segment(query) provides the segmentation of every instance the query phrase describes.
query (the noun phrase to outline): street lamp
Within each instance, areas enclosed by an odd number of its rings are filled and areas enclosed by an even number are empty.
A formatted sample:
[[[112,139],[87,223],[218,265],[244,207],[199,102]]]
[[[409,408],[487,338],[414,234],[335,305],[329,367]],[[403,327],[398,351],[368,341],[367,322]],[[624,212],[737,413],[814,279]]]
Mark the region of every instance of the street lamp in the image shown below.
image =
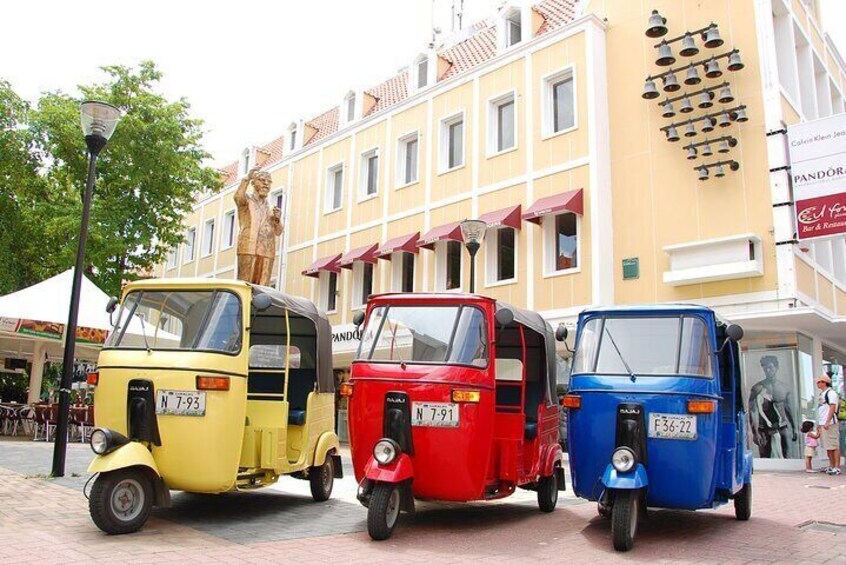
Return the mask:
[[[90,208],[95,179],[97,157],[112,135],[121,116],[119,109],[107,103],[94,101],[85,101],[80,106],[81,124],[89,154],[89,161],[87,179],[83,200],[83,206],[75,267],[73,278],[68,320],[66,328],[62,375],[60,387],[58,422],[57,423],[53,458],[52,475],[57,477],[64,476],[70,401],[70,392],[75,351],[75,345],[80,293]]]
[[[484,238],[487,225],[483,220],[465,220],[460,223],[462,235],[466,248],[470,255],[471,260],[470,265],[470,293],[475,293],[475,256],[479,249]]]

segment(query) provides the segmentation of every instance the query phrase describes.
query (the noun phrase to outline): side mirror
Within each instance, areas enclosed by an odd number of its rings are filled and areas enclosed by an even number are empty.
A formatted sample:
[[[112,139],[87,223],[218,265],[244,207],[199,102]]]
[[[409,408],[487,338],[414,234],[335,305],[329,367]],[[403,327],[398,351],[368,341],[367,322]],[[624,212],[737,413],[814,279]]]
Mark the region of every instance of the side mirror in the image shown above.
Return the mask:
[[[555,334],[555,339],[560,342],[564,342],[567,338],[569,333],[567,328],[562,322],[557,328]]]
[[[118,298],[114,297],[111,297],[108,302],[106,306],[105,311],[110,314],[112,314],[118,306],[119,302]]]
[[[272,301],[269,295],[265,294],[258,294],[253,296],[252,301],[252,305],[258,312],[262,312],[268,309],[271,305]]]
[[[744,332],[741,326],[733,323],[728,325],[726,329],[726,334],[728,338],[735,342],[739,342],[743,338]]]
[[[501,308],[496,311],[495,318],[496,323],[501,327],[509,326],[514,320],[514,316],[513,311],[507,308]]]
[[[355,313],[353,317],[353,321],[354,325],[358,328],[359,327],[363,324],[365,319],[365,312],[360,310]]]

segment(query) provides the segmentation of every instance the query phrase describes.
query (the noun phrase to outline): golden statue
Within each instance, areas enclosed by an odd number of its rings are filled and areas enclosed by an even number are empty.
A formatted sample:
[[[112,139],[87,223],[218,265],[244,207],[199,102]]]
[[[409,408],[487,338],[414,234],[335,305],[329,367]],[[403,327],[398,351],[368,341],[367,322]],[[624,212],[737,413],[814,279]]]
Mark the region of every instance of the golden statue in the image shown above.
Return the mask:
[[[238,210],[239,228],[237,251],[237,279],[269,287],[273,269],[277,245],[277,239],[282,233],[281,210],[268,202],[267,198],[271,185],[271,175],[254,167],[241,181],[233,197]],[[252,184],[252,192],[247,190]]]

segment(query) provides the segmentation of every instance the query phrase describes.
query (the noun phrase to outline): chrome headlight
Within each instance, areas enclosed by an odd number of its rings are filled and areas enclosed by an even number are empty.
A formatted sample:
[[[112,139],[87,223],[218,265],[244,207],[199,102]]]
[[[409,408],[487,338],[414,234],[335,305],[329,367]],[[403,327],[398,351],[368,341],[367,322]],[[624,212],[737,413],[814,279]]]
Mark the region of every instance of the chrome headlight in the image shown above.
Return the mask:
[[[636,460],[634,452],[630,449],[626,447],[622,447],[615,450],[612,456],[612,465],[617,471],[622,473],[630,471],[634,468]]]
[[[130,440],[121,434],[106,428],[97,428],[91,433],[90,440],[90,445],[95,454],[100,455],[106,454],[128,443]]]
[[[401,452],[401,450],[397,442],[389,438],[385,438],[378,441],[375,445],[373,451],[373,456],[379,464],[385,465],[394,461]]]

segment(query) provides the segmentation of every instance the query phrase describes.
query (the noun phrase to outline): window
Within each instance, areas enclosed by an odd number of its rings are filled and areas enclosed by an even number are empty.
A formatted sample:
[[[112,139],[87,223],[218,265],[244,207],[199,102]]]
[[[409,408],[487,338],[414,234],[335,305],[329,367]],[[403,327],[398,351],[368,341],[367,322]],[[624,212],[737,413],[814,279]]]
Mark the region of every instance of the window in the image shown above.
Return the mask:
[[[485,241],[486,247],[486,261],[488,262],[486,270],[486,277],[488,284],[514,280],[516,276],[516,230],[508,227],[490,229]]]
[[[326,198],[324,208],[325,213],[340,210],[342,203],[343,181],[343,163],[333,167],[328,170],[326,185]]]
[[[442,291],[460,289],[461,285],[461,279],[462,255],[463,247],[461,242],[451,240],[445,241],[437,242],[435,249],[436,255],[436,291]]]
[[[203,256],[207,256],[212,254],[214,250],[214,243],[215,219],[210,219],[205,221],[203,235]]]
[[[293,124],[289,129],[289,147],[290,151],[295,151],[297,144],[297,127]]]
[[[194,259],[194,249],[196,233],[196,228],[191,227],[186,232],[186,239],[185,244],[183,261],[187,263]]]
[[[544,135],[549,136],[575,127],[575,109],[573,68],[553,75],[544,81],[544,111],[545,115],[544,122]]]
[[[234,246],[235,234],[235,210],[230,210],[224,214],[223,222],[222,243],[222,248],[228,248]]]
[[[575,213],[565,213],[557,215],[544,217],[543,226],[545,232],[546,260],[545,269],[547,273],[558,272],[579,268],[578,257],[578,219]]]
[[[464,142],[463,115],[462,113],[442,121],[441,134],[441,170],[445,171],[460,167],[464,164]]]
[[[392,290],[395,292],[414,292],[415,261],[415,254],[406,252],[396,252],[392,254]]]
[[[373,149],[363,154],[361,158],[360,189],[360,198],[364,199],[368,197],[376,195],[378,191],[378,168],[379,158],[377,149]]]
[[[175,246],[168,251],[167,256],[167,269],[171,269],[176,267],[177,263],[178,246]]]
[[[399,139],[397,170],[397,186],[405,186],[414,183],[418,181],[419,143],[418,132],[414,132]]]
[[[425,58],[416,63],[417,79],[417,89],[427,86],[428,80],[428,58]]]
[[[355,110],[356,98],[355,94],[350,93],[346,100],[346,120],[348,123],[354,121],[355,117]]]
[[[338,274],[333,272],[322,271],[319,276],[319,288],[320,298],[319,302],[323,310],[328,313],[336,312],[337,306],[337,292]]]
[[[364,306],[373,291],[373,279],[374,265],[368,262],[356,261],[353,265],[353,296],[352,305],[353,309],[360,308]]]
[[[521,21],[521,16],[519,12],[515,11],[505,19],[505,30],[506,38],[505,36],[506,47],[513,46],[521,41],[522,30]]]
[[[246,175],[250,169],[250,149],[245,149],[242,154],[242,175]]]
[[[491,155],[511,149],[516,146],[516,136],[515,96],[513,92],[503,96],[499,97],[491,101],[489,106],[488,135],[488,154]]]

